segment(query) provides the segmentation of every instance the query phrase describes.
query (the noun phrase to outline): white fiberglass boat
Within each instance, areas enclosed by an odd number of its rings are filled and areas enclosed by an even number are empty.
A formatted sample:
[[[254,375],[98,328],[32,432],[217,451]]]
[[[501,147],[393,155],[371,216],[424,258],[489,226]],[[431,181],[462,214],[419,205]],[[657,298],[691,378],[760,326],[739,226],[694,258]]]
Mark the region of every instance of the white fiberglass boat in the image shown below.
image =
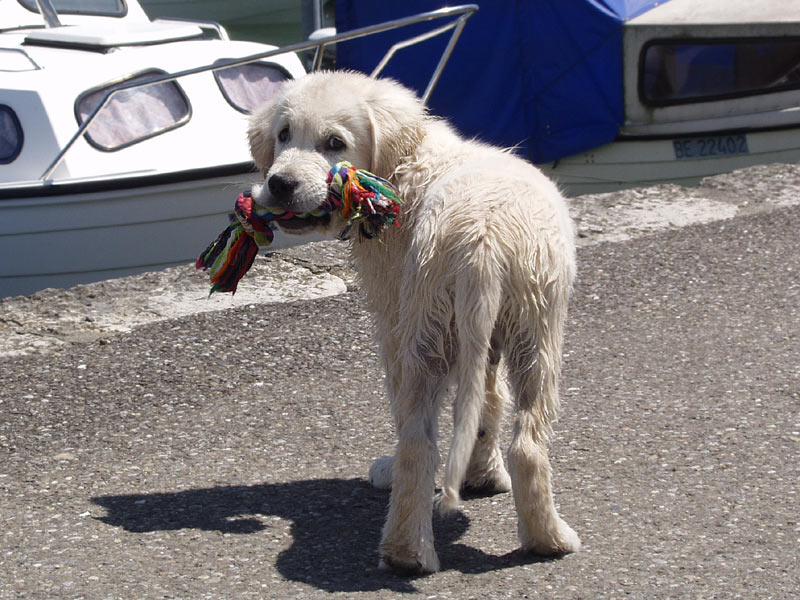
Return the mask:
[[[622,28],[623,97],[624,119],[613,142],[563,158],[544,166],[544,170],[574,194],[669,182],[692,186],[705,177],[759,164],[800,162],[800,0],[710,0],[702,3],[691,0],[670,0],[626,22]]]
[[[0,297],[108,278],[192,261],[204,239],[215,236],[239,190],[255,179],[246,141],[247,113],[269,97],[280,81],[306,74],[297,55],[289,53],[215,71],[203,71],[173,80],[117,92],[96,115],[92,115],[112,89],[274,49],[266,45],[228,40],[224,30],[215,25],[168,21],[150,21],[135,0],[55,0],[55,11],[47,0],[41,13],[35,0],[0,0]],[[93,117],[88,127],[77,136],[80,124]]]
[[[192,262],[225,225],[237,194],[255,180],[247,142],[247,114],[271,96],[282,81],[306,74],[295,52],[316,49],[312,68],[319,69],[329,47],[339,42],[447,18],[450,22],[393,45],[372,75],[377,76],[396,51],[451,31],[447,47],[433,69],[423,97],[427,101],[468,19],[478,8],[470,5],[430,11],[337,34],[322,33],[310,41],[277,48],[262,44],[230,41],[217,23],[149,20],[136,0],[0,0],[0,297],[30,293],[48,287],[62,287]],[[289,237],[276,232],[273,249],[290,244]]]

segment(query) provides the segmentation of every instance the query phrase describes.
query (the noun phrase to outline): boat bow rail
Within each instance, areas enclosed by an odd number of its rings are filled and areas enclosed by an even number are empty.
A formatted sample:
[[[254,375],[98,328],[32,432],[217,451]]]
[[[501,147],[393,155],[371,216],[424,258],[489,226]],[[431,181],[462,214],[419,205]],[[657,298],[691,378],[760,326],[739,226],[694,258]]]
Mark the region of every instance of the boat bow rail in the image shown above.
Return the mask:
[[[400,50],[451,31],[450,38],[433,71],[422,96],[422,101],[426,103],[437,84],[468,19],[479,9],[474,3],[439,9],[356,29],[326,37],[288,45],[236,59],[227,60],[150,78],[145,82],[138,81],[123,83],[106,93],[92,112],[87,115],[71,138],[58,153],[38,179],[43,183],[49,182],[51,176],[78,139],[83,136],[96,117],[116,94],[129,90],[170,82],[196,74],[241,66],[285,54],[314,50],[312,71],[321,69],[325,49],[338,43],[423,23],[446,19],[450,21],[428,32],[410,37],[393,45],[370,75],[377,78],[395,54]],[[50,0],[36,0],[46,3]]]

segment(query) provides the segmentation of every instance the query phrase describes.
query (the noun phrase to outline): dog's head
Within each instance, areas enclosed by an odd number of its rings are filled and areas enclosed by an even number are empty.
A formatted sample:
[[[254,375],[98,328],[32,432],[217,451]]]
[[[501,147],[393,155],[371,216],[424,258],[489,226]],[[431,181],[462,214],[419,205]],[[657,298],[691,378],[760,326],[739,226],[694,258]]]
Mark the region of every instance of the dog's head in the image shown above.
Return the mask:
[[[250,149],[255,163],[265,178],[264,184],[253,188],[253,199],[259,204],[300,213],[312,212],[327,200],[326,176],[334,164],[344,161],[388,179],[397,167],[412,154],[421,140],[425,111],[413,92],[390,80],[376,80],[361,74],[348,72],[323,72],[309,75],[301,79],[286,83],[277,97],[256,111],[251,118],[249,130]],[[320,229],[334,234],[344,226],[337,215],[326,215],[314,218],[281,220],[277,224],[287,232],[298,234]]]

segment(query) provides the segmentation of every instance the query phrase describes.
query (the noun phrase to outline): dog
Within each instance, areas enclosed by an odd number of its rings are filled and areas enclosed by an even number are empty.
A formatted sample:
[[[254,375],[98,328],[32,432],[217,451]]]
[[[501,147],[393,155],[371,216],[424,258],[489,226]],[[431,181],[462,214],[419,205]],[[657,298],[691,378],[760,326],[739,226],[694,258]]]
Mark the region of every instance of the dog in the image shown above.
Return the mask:
[[[277,96],[252,114],[248,133],[253,160],[265,180],[252,189],[255,202],[301,213],[313,211],[327,199],[326,175],[334,163],[345,161],[394,182],[405,202],[401,226],[385,228],[378,239],[353,239],[352,253],[370,311],[376,316],[376,335],[398,440],[394,456],[377,459],[370,468],[370,481],[379,487],[391,488],[390,505],[379,548],[380,567],[405,572],[435,572],[441,567],[433,545],[432,514],[435,502],[443,513],[458,507],[462,486],[492,493],[512,490],[518,517],[518,531],[522,550],[542,555],[561,555],[579,550],[580,538],[557,513],[553,499],[547,442],[559,405],[559,381],[564,323],[576,267],[574,227],[559,189],[535,167],[507,150],[462,138],[447,122],[429,115],[414,92],[393,81],[350,72],[319,72],[285,84]],[[437,429],[442,400],[450,384],[456,386],[453,409],[454,429],[440,493],[434,498],[438,462]],[[315,218],[281,220],[278,227],[290,233],[325,232],[334,235],[346,226],[340,216],[329,214]],[[499,441],[506,399],[516,412],[506,471]]]

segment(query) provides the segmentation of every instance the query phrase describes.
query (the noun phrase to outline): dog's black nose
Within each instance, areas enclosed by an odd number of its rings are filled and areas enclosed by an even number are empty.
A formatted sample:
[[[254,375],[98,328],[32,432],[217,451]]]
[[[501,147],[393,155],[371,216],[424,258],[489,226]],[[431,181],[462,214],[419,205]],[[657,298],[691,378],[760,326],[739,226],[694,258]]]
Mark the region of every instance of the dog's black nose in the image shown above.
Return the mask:
[[[286,205],[291,201],[294,192],[299,185],[299,181],[289,176],[277,174],[270,177],[267,183],[270,192],[273,198]]]

